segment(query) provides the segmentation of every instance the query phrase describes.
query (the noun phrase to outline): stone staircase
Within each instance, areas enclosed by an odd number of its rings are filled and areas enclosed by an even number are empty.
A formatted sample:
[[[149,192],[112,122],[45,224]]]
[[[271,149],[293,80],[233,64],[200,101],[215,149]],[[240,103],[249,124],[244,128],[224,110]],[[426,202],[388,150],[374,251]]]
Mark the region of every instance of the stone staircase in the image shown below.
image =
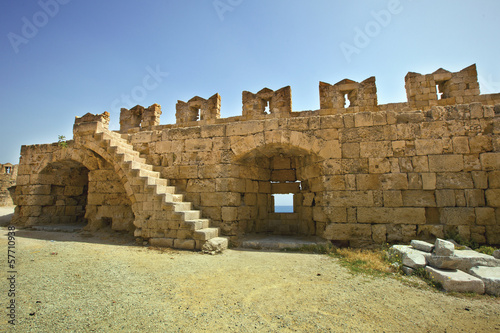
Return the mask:
[[[147,163],[145,159],[119,134],[106,129],[93,135],[94,142],[99,145],[101,149],[105,149],[114,161],[116,171],[122,170],[126,178],[125,187],[128,193],[134,193],[132,204],[135,217],[134,225],[136,225],[135,236],[148,239],[151,245],[184,249],[201,250],[205,244],[210,241],[211,245],[223,249],[228,247],[228,239],[224,237],[219,237],[220,228],[210,228],[210,219],[203,219],[199,210],[193,209],[191,202],[185,202],[183,194],[177,194],[175,186],[170,186],[168,180],[160,177],[160,173],[154,170],[153,166]]]

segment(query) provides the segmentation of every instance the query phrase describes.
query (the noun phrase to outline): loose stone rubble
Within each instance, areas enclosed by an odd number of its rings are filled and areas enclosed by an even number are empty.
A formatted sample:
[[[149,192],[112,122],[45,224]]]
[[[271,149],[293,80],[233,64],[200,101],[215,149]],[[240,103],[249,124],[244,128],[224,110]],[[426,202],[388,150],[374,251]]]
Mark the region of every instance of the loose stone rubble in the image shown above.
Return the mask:
[[[198,96],[176,103],[176,124],[160,125],[161,108],[157,103],[147,108],[140,106],[121,110],[119,131],[109,131],[109,113],[76,117],[73,131],[74,137],[65,147],[55,144],[22,146],[15,193],[16,209],[13,222],[20,226],[83,223],[91,230],[105,227],[132,232],[144,241],[160,246],[201,250],[208,241],[240,243],[243,235],[256,233],[290,236],[314,236],[355,247],[378,243],[443,238],[446,233],[455,233],[479,243],[500,244],[500,94],[480,94],[476,66],[472,65],[455,73],[440,69],[431,74],[408,73],[405,80],[408,102],[402,103],[378,104],[375,77],[359,82],[346,79],[334,84],[319,82],[320,110],[293,112],[291,87],[274,90],[265,88],[256,93],[243,91],[241,116],[221,118],[221,97],[218,93],[207,99]],[[293,198],[293,213],[283,213],[276,210],[275,197],[279,194],[290,194]]]
[[[481,253],[471,250],[456,250],[452,242],[437,238],[434,245],[422,241],[412,240],[411,246],[394,245],[390,248],[389,253],[401,257],[403,265],[402,269],[405,274],[410,275],[414,273],[416,269],[424,268],[432,280],[440,283],[446,291],[468,292],[472,292],[480,294],[486,293],[494,295],[500,295],[500,260],[492,256]]]

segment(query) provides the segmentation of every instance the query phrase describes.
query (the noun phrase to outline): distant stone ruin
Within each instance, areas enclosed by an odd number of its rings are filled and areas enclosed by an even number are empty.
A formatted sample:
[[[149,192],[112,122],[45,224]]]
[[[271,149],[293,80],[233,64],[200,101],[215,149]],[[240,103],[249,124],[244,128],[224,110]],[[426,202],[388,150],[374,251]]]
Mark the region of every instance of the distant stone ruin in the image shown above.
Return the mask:
[[[119,133],[108,130],[109,114],[84,116],[75,120],[74,137],[65,148],[55,144],[23,146],[17,181],[15,223],[24,226],[45,224],[85,222],[89,230],[108,226],[115,230],[127,230],[155,245],[189,249],[202,249],[205,244],[225,246],[229,240],[237,245],[244,234],[265,233],[280,235],[312,235],[355,247],[375,243],[409,241],[413,239],[432,240],[451,232],[480,243],[500,244],[500,94],[480,95],[476,67],[473,65],[455,73],[440,69],[431,74],[408,73],[405,79],[408,102],[402,103],[378,104],[375,77],[359,82],[346,79],[332,85],[324,82],[319,83],[320,110],[298,112],[292,111],[291,87],[285,87],[275,91],[265,88],[256,93],[243,91],[242,116],[220,119],[220,97],[217,93],[208,99],[196,96],[187,102],[179,101],[176,106],[176,124],[159,125],[160,105],[121,110]],[[293,212],[277,213],[274,199],[277,194],[293,194]]]
[[[0,206],[12,206],[14,203],[9,189],[16,185],[16,181],[17,173],[18,166],[9,163],[4,164],[0,164]]]

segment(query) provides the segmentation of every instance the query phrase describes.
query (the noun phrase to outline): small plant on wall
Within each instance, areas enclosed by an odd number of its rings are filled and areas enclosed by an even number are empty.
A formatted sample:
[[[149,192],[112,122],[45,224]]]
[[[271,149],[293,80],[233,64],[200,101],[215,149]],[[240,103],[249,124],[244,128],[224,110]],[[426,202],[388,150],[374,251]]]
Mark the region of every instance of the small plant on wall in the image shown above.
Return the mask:
[[[67,148],[68,145],[66,141],[66,137],[63,135],[58,135],[58,143],[59,147],[63,148]]]

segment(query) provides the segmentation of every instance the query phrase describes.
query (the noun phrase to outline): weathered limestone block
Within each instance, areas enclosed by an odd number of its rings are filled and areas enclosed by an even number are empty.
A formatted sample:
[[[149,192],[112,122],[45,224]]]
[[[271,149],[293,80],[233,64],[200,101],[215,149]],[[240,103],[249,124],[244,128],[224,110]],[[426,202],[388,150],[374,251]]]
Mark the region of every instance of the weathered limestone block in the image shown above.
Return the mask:
[[[457,268],[468,273],[472,267],[477,266],[500,267],[500,260],[495,258],[492,256],[486,254],[471,250],[455,250],[454,255],[451,257],[458,262]]]
[[[436,201],[434,191],[409,190],[404,190],[406,191],[402,191],[402,197],[404,206],[423,207],[436,207]]]
[[[436,176],[436,189],[469,189],[474,188],[474,185],[471,174],[462,172],[454,173],[447,172],[445,173],[438,173]]]
[[[371,226],[368,224],[351,224],[335,223],[331,223],[326,226],[326,228],[321,237],[328,239],[335,240],[341,240],[364,239],[371,239]]]
[[[372,225],[372,238],[375,243],[381,244],[386,242],[386,226],[377,224],[378,225]]]
[[[433,253],[437,256],[449,256],[453,255],[455,247],[454,244],[448,241],[438,238],[437,238],[434,245],[434,249]]]
[[[172,238],[151,238],[149,239],[149,243],[151,246],[164,247],[173,247],[174,241],[174,239]]]
[[[492,267],[476,266],[471,269],[469,273],[474,276],[480,279],[484,282],[485,286],[485,293],[492,295],[500,296],[500,267]]]
[[[441,154],[443,151],[443,143],[442,139],[416,139],[415,142],[416,151],[418,155],[430,155]]]
[[[441,208],[441,218],[440,220],[442,224],[451,225],[474,225],[476,220],[476,216],[474,212],[474,208],[456,207],[452,208]]]
[[[348,207],[353,206],[373,206],[374,203],[373,198],[373,193],[370,191],[330,191],[325,194],[325,205]]]
[[[425,224],[426,221],[424,208],[399,208],[365,207],[358,207],[357,212],[357,218],[359,223],[381,223],[404,224]]]
[[[399,207],[403,206],[402,191],[383,191],[383,196],[384,206],[389,207]]]
[[[405,173],[392,173],[388,174],[383,174],[380,176],[380,180],[382,184],[382,189],[385,190],[401,190],[408,189],[408,181],[407,174]]]
[[[367,157],[389,157],[393,155],[392,147],[390,141],[379,141],[375,142],[360,142],[360,157],[364,158]]]
[[[432,254],[431,256],[427,258],[427,261],[430,266],[434,268],[442,269],[453,270],[457,269],[459,265],[459,262],[454,255],[446,256],[444,256]]]
[[[424,241],[416,240],[412,240],[411,242],[411,246],[416,249],[427,253],[431,253],[434,248],[434,245],[430,243]]]
[[[427,252],[416,249],[411,246],[405,245],[393,245],[388,251],[389,255],[394,255],[398,256],[402,260],[404,256],[408,254],[411,255],[417,255],[423,257],[426,261],[431,255],[431,254]]]
[[[201,249],[204,253],[213,254],[221,253],[226,249],[228,248],[228,238],[216,237],[211,239],[210,239],[206,242],[203,245]]]
[[[402,261],[403,265],[414,269],[426,267],[426,258],[421,254],[413,251],[409,251],[403,254]]]
[[[484,154],[480,154],[480,158],[483,170],[489,171],[492,170],[499,170],[500,168],[500,153],[482,153]]]
[[[473,292],[479,294],[484,294],[485,290],[484,282],[480,279],[459,270],[447,270],[439,269],[428,266],[424,269],[430,274],[431,279],[440,283],[446,291],[467,292]]]
[[[462,155],[429,155],[429,170],[432,172],[458,172],[463,170],[464,164]]]
[[[489,189],[485,191],[487,205],[493,207],[500,207],[500,189]]]

